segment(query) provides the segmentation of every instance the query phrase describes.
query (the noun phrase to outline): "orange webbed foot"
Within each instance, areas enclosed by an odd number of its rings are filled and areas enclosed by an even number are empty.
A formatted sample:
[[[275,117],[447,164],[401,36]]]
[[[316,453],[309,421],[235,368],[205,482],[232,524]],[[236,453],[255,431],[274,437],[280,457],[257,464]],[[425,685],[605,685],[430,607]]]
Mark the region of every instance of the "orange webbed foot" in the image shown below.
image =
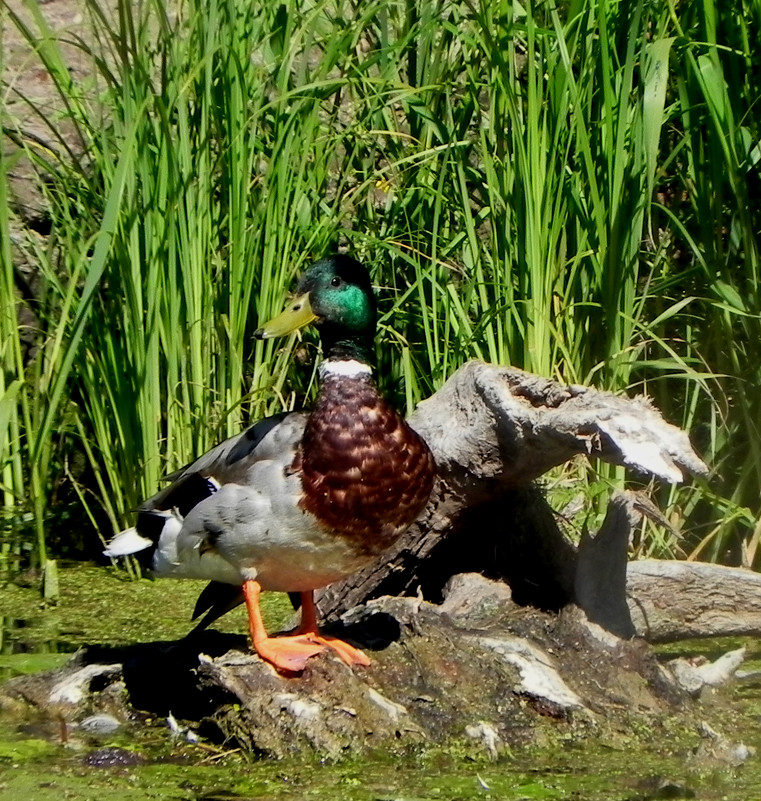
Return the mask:
[[[309,635],[311,640],[333,650],[341,659],[345,663],[350,666],[358,665],[361,666],[369,666],[371,661],[364,652],[344,641],[334,637],[317,633]]]
[[[288,673],[301,673],[305,668],[308,660],[327,649],[333,650],[342,661],[350,666],[367,666],[371,664],[369,658],[359,649],[339,639],[316,633],[297,634],[293,635],[269,637],[254,643],[254,647],[259,656],[279,670]]]
[[[278,670],[289,673],[301,673],[305,668],[308,660],[325,650],[325,645],[301,635],[293,635],[280,637],[266,637],[253,643],[255,649],[260,657],[274,666]]]
[[[367,666],[371,664],[370,660],[362,651],[346,642],[334,637],[319,633],[317,626],[316,611],[312,592],[301,592],[302,605],[301,610],[301,623],[297,634],[307,637],[311,640],[331,649],[348,665]]]
[[[287,674],[300,673],[305,669],[307,661],[328,648],[332,649],[344,663],[351,666],[355,665],[366,666],[370,664],[369,658],[360,650],[337,638],[320,634],[316,625],[316,613],[311,592],[302,592],[302,623],[295,634],[277,637],[269,637],[266,632],[259,608],[260,585],[254,579],[243,583],[243,590],[249,617],[250,630],[254,648],[260,657],[271,664],[277,669]]]

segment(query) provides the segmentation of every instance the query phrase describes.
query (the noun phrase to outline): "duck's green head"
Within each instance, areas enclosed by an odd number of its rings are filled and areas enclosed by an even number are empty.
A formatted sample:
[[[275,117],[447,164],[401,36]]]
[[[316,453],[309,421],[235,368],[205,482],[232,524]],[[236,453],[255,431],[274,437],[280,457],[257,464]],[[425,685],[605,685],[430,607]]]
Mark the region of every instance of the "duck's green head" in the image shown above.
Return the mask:
[[[372,352],[377,318],[376,302],[368,271],[358,262],[349,256],[338,254],[322,259],[308,268],[298,282],[296,296],[281,314],[262,326],[256,333],[257,338],[271,338],[285,335],[310,323],[316,325],[319,329],[325,355],[329,357],[349,357],[369,361]]]

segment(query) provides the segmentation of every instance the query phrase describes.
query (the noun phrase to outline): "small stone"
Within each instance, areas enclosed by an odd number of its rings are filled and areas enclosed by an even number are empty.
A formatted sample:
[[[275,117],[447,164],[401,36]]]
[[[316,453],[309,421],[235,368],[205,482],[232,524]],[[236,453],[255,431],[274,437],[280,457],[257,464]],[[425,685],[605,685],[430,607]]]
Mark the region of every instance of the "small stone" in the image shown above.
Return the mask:
[[[444,599],[439,611],[447,614],[452,620],[461,625],[476,625],[483,621],[487,621],[505,614],[515,608],[510,588],[506,583],[491,580],[475,573],[453,575],[443,589]]]
[[[408,714],[407,709],[402,705],[390,700],[373,688],[368,688],[368,696],[372,702],[382,709],[390,719],[396,723],[404,716]]]
[[[586,708],[580,697],[566,684],[558,671],[552,658],[536,644],[515,636],[504,636],[500,637],[481,637],[473,638],[479,645],[494,652],[519,670],[520,680],[514,691],[523,693],[534,699],[548,702],[563,710]]]
[[[480,721],[476,724],[466,726],[465,731],[466,735],[484,746],[491,759],[497,759],[499,754],[499,750],[502,746],[502,741],[494,725],[484,721]]]
[[[78,725],[79,729],[90,734],[103,735],[109,734],[118,730],[122,724],[118,719],[111,715],[103,713],[89,716],[82,720]]]
[[[702,765],[716,764],[737,767],[756,755],[756,749],[741,742],[733,742],[711,727],[707,722],[702,721],[697,729],[703,740],[694,755],[694,759]]]
[[[136,765],[141,763],[145,760],[138,753],[115,747],[104,747],[96,750],[87,755],[84,760],[85,764],[94,767],[106,768],[115,767],[127,767]]]
[[[120,664],[91,664],[83,667],[72,673],[66,674],[63,679],[54,685],[49,694],[48,703],[52,705],[58,704],[73,705],[80,704],[88,694],[91,682],[95,679],[118,677],[122,669]]]
[[[670,661],[669,666],[675,679],[682,688],[693,696],[699,695],[704,686],[717,687],[727,682],[734,677],[736,671],[745,658],[746,648],[741,648],[728,652],[713,662],[695,662],[681,657]]]

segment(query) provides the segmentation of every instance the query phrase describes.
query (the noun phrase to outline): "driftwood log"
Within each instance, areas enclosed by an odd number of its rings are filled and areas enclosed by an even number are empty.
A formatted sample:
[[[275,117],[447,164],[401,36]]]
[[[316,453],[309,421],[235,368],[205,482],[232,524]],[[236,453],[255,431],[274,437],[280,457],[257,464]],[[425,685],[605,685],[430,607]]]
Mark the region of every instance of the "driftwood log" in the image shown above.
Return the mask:
[[[694,451],[685,432],[667,423],[645,398],[632,399],[579,386],[567,387],[516,369],[471,362],[459,370],[433,397],[421,404],[410,420],[429,443],[437,460],[440,479],[425,514],[379,562],[320,593],[318,603],[324,618],[335,619],[357,604],[382,595],[423,595],[427,600],[440,601],[442,588],[453,573],[476,572],[508,582],[516,602],[556,611],[573,601],[581,605],[596,621],[627,637],[634,633],[631,623],[620,620],[627,615],[623,593],[628,539],[633,521],[648,504],[631,499],[613,504],[600,536],[584,541],[578,552],[558,528],[556,517],[532,483],[536,477],[580,454],[625,466],[634,471],[673,482],[682,481],[686,475],[705,475],[708,469]],[[605,578],[610,585],[613,568],[619,595],[614,599],[611,587],[597,584]]]
[[[651,642],[666,642],[693,638],[748,635],[756,637],[761,636],[761,575],[746,569],[690,562],[643,560],[630,563],[627,570],[627,589],[629,610],[637,634]]]
[[[544,472],[582,453],[672,482],[708,472],[683,432],[665,422],[647,400],[625,398],[582,387],[566,387],[513,369],[470,362],[415,412],[412,422],[431,444],[440,473],[431,501],[416,525],[377,564],[320,593],[319,609],[334,633],[357,642],[372,657],[370,668],[350,670],[329,652],[313,658],[299,678],[281,676],[247,649],[246,639],[207,631],[178,643],[148,643],[121,650],[88,649],[59,672],[11,680],[0,691],[0,704],[32,705],[76,730],[105,712],[118,723],[134,717],[134,708],[169,717],[176,732],[194,731],[252,752],[280,757],[305,751],[334,756],[362,749],[463,739],[494,758],[506,747],[543,740],[542,727],[564,725],[581,734],[590,730],[608,738],[623,729],[627,716],[689,713],[691,697],[734,674],[743,652],[733,652],[714,667],[662,666],[645,641],[725,633],[761,633],[761,579],[750,572],[694,564],[647,562],[626,564],[630,535],[641,514],[659,515],[646,498],[630,492],[614,496],[601,530],[574,547],[559,529],[555,515],[532,482]],[[742,616],[736,611],[738,594],[743,593]]]

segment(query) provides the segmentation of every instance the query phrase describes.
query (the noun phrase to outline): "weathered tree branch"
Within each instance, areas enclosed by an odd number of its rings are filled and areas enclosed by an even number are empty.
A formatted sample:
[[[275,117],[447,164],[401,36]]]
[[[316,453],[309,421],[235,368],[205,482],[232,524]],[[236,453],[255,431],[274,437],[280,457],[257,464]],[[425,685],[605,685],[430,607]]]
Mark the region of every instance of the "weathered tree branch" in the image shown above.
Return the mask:
[[[629,563],[627,571],[627,587],[629,610],[637,634],[652,642],[663,642],[702,637],[750,635],[761,636],[761,575],[750,570],[703,563],[676,561],[644,560]]]
[[[673,482],[682,481],[685,473],[705,475],[708,468],[694,452],[685,433],[665,421],[645,397],[633,399],[580,386],[565,386],[520,370],[472,361],[457,371],[435,395],[422,402],[410,420],[433,448],[444,481],[451,485],[459,478],[469,485],[495,479],[504,486],[524,485],[577,454],[595,457]]]
[[[576,551],[559,530],[552,511],[531,483],[537,477],[581,453],[675,482],[683,479],[685,473],[705,475],[707,467],[694,452],[685,433],[666,422],[645,398],[632,399],[578,386],[567,387],[510,367],[495,366],[473,361],[458,370],[433,397],[422,403],[410,420],[432,447],[439,470],[439,481],[425,513],[381,561],[320,593],[319,606],[324,617],[335,619],[354,605],[384,594],[414,594],[421,590],[426,598],[439,599],[443,585],[454,572],[476,571],[509,581],[517,601],[556,610],[575,598],[580,586],[577,580]]]

